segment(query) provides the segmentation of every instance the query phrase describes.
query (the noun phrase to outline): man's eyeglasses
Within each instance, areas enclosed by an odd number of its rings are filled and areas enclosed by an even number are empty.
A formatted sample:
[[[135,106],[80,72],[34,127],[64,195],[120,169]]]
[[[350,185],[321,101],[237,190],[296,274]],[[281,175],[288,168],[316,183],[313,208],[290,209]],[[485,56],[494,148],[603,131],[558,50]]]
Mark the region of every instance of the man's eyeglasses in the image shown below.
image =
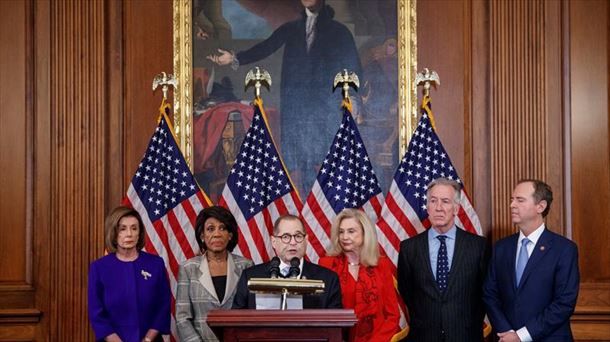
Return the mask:
[[[287,244],[289,244],[293,237],[296,243],[300,243],[303,242],[306,236],[307,235],[300,233],[298,233],[294,235],[288,234],[284,234],[280,236],[274,235],[274,237],[279,238],[283,243]]]

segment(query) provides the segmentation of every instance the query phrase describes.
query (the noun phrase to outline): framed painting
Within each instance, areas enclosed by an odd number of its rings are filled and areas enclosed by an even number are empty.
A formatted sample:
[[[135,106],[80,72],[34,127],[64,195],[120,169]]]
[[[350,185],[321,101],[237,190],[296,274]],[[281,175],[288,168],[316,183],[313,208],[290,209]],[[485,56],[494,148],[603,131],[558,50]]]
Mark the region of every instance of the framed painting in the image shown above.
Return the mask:
[[[174,94],[174,124],[178,140],[197,180],[214,202],[218,199],[252,117],[253,109],[250,103],[255,95],[244,90],[244,79],[247,72],[258,65],[271,73],[272,83],[270,90],[261,94],[274,139],[302,199],[307,196],[341,121],[341,91],[333,92],[333,78],[344,69],[356,72],[360,81],[359,90],[350,92],[354,116],[383,190],[387,190],[416,123],[417,117],[416,89],[414,83],[416,68],[416,27],[415,0],[174,0],[174,74],[179,82]]]

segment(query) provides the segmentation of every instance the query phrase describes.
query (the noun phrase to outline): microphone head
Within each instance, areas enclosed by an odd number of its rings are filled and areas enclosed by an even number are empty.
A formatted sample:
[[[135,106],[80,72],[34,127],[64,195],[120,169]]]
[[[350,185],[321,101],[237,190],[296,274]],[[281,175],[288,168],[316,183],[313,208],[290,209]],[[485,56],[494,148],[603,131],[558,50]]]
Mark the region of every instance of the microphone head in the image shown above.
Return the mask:
[[[274,257],[270,260],[270,265],[273,266],[278,266],[280,265],[280,261],[279,257],[276,256]]]
[[[300,259],[297,257],[293,257],[290,262],[290,266],[288,276],[290,278],[296,278],[299,276],[300,272],[300,267],[299,269],[300,263]]]
[[[297,257],[293,257],[290,262],[290,266],[293,267],[299,267],[300,265],[300,259]]]
[[[280,259],[276,256],[277,257],[273,257],[270,262],[268,268],[268,270],[270,274],[270,278],[278,278],[278,276],[280,273],[280,269],[279,267],[280,263]]]

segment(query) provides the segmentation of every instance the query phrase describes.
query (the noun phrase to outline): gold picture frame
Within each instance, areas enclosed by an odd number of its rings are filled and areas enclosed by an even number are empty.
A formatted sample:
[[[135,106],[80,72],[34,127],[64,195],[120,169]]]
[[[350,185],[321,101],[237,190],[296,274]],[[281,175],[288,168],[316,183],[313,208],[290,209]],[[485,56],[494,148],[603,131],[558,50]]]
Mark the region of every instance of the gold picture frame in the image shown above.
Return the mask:
[[[193,0],[173,0],[173,29],[174,75],[177,80],[177,86],[174,93],[174,125],[176,136],[188,164],[193,168],[193,43]],[[418,112],[416,87],[414,81],[417,70],[416,0],[396,0],[397,10],[397,37],[398,71],[398,102],[397,106],[398,116],[398,158],[402,157],[406,150],[411,135],[417,123]]]

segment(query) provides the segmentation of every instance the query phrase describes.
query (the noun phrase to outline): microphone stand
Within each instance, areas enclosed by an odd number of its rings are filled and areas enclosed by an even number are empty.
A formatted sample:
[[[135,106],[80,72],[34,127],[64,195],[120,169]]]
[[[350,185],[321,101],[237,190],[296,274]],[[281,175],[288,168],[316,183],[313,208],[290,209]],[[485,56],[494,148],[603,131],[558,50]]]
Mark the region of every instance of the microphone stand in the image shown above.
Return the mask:
[[[283,288],[281,294],[281,301],[280,310],[287,310],[287,297],[288,293],[289,293],[287,288]]]

